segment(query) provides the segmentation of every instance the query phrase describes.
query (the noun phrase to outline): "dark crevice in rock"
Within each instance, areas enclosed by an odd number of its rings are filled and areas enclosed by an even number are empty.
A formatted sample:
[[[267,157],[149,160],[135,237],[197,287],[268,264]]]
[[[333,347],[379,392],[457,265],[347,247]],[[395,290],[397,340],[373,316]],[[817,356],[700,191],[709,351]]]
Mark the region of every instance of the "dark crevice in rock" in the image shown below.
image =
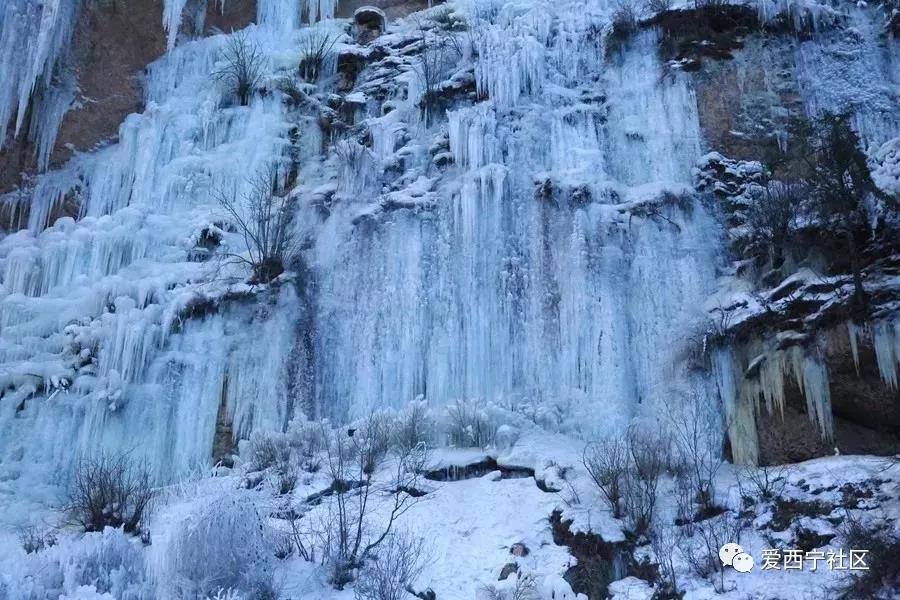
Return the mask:
[[[499,465],[493,457],[488,457],[483,460],[465,465],[453,465],[428,471],[424,475],[426,479],[433,481],[456,481],[481,477],[495,471],[500,471],[502,479],[526,478],[535,476],[534,470],[524,467],[512,467]]]

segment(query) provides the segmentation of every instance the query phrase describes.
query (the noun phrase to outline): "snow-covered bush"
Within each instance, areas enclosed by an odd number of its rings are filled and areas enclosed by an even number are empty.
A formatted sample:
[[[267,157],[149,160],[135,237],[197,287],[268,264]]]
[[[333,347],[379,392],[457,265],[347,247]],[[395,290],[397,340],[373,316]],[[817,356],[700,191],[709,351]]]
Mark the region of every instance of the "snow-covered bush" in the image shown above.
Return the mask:
[[[390,535],[381,546],[374,557],[365,564],[360,571],[354,589],[355,599],[360,600],[402,600],[408,596],[408,591],[421,573],[423,565],[423,541],[400,533]]]
[[[325,448],[326,438],[322,423],[312,422],[302,418],[295,418],[288,425],[287,435],[289,444],[296,455],[301,469],[308,472],[316,472],[321,468],[322,454]]]
[[[280,432],[264,431],[257,430],[252,433],[246,447],[251,468],[258,470],[267,470],[275,477],[277,490],[281,494],[286,494],[294,489],[298,476],[298,468],[291,451],[290,439],[288,435]]]
[[[156,578],[169,596],[181,598],[203,598],[225,591],[237,592],[252,598],[274,598],[273,561],[274,555],[273,532],[268,528],[256,502],[258,496],[252,492],[227,489],[211,493],[207,493],[171,509],[165,531],[154,542]]]
[[[247,456],[253,469],[260,470],[271,468],[278,468],[290,461],[291,457],[291,449],[287,435],[277,432],[256,430],[252,432],[247,445]]]
[[[155,494],[149,469],[145,464],[133,460],[127,455],[103,455],[93,458],[83,458],[76,465],[72,480],[69,485],[65,509],[73,523],[88,531],[102,531],[105,527],[122,528],[128,533],[138,533],[144,515],[148,510]]]
[[[33,525],[23,528],[19,533],[19,541],[25,552],[29,554],[41,551],[56,544],[57,540],[56,534],[53,530],[46,528],[41,528]]]
[[[408,450],[416,447],[421,443],[429,445],[433,442],[435,426],[434,420],[431,415],[427,404],[424,400],[416,399],[399,415],[394,431],[394,443],[398,448]]]
[[[66,595],[77,598],[81,587],[90,586],[96,594],[108,594],[119,600],[151,600],[157,597],[153,583],[147,576],[143,547],[139,541],[128,535],[121,529],[108,528],[100,532],[92,532],[79,537],[63,537],[53,547],[25,556],[17,568],[10,570],[9,597],[21,600],[43,600]]]
[[[460,400],[447,408],[448,421],[448,434],[450,443],[459,447],[488,447],[494,443],[497,429],[497,424],[492,421],[486,411],[474,403]]]
[[[511,574],[508,578],[499,582],[485,585],[476,591],[476,600],[537,600],[542,597],[534,575],[528,573],[516,572]]]
[[[881,145],[873,154],[871,158],[872,168],[872,179],[882,192],[895,198],[900,198],[900,137],[889,140]]]

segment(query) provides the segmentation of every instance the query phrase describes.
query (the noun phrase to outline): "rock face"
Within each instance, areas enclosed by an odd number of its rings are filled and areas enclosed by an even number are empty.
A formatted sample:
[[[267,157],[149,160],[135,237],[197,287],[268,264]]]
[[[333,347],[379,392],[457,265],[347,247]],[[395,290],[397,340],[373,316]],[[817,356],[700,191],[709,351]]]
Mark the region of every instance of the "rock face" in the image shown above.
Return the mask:
[[[141,110],[143,103],[142,79],[144,67],[165,52],[165,34],[162,27],[163,0],[129,0],[127,4],[119,0],[105,1],[93,0],[83,5],[72,43],[70,64],[77,78],[78,91],[72,108],[64,116],[50,159],[51,167],[58,167],[76,151],[90,150],[99,143],[114,139],[121,123],[128,114]],[[0,193],[19,183],[21,173],[34,173],[37,167],[33,145],[20,140],[11,148],[0,152]]]
[[[164,0],[88,0],[81,10],[72,43],[68,65],[76,76],[78,89],[72,106],[64,116],[50,158],[50,168],[60,167],[76,151],[88,151],[100,144],[115,140],[120,125],[128,114],[142,111],[144,104],[143,80],[145,67],[166,52],[166,35],[162,22]],[[206,6],[202,9],[205,34],[240,29],[253,22],[257,11],[256,0],[231,0],[221,3],[216,0],[201,0]],[[34,145],[23,140],[0,152],[0,194],[20,183],[21,175],[32,176],[37,170]],[[181,28],[191,35],[197,35],[187,15]]]

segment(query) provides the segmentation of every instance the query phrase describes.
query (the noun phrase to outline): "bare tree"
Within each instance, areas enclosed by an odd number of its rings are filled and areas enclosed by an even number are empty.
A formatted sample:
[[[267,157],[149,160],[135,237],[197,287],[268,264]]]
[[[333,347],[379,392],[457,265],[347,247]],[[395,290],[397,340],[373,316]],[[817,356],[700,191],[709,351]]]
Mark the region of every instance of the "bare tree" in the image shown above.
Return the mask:
[[[630,461],[623,483],[623,511],[631,532],[638,536],[645,534],[652,524],[657,497],[659,477],[665,469],[668,452],[667,440],[659,436],[630,427],[626,439]]]
[[[360,571],[354,590],[356,600],[402,600],[412,591],[412,586],[421,573],[424,566],[424,544],[422,538],[413,538],[405,534],[394,533],[387,537],[375,555],[370,558]]]
[[[293,214],[293,207],[289,194],[279,195],[279,171],[273,166],[269,166],[247,180],[248,188],[243,192],[226,192],[221,190],[215,191],[215,198],[235,224],[245,243],[248,257],[232,254],[228,256],[250,264],[253,271],[253,281],[266,283],[282,273],[287,259],[292,249],[290,230]]]
[[[637,31],[638,25],[637,11],[633,0],[619,0],[615,6],[612,17],[612,25],[611,34],[613,38],[620,43],[626,40]]]
[[[768,182],[765,188],[759,191],[747,208],[747,224],[750,228],[754,243],[762,245],[766,249],[772,268],[780,269],[785,260],[785,253],[792,238],[797,219],[802,213],[803,203],[809,193],[808,185],[800,181],[773,181]]]
[[[763,500],[773,500],[781,496],[788,483],[787,478],[791,471],[789,466],[747,466],[739,471],[737,475],[737,484],[742,496],[751,497],[757,497]]]
[[[810,210],[823,226],[831,227],[844,238],[854,284],[854,301],[859,307],[866,302],[857,236],[861,232],[869,233],[869,218],[866,199],[877,191],[870,174],[865,153],[861,149],[860,140],[850,124],[850,115],[825,113],[816,123],[812,138],[811,151],[806,157],[812,174],[813,193],[811,197]]]
[[[415,17],[414,21],[422,40],[422,48],[418,62],[413,65],[422,89],[421,101],[420,105],[426,116],[426,120],[431,119],[431,114],[440,96],[440,87],[452,62],[462,51],[461,47],[452,32],[444,31],[435,26],[430,27],[422,20]]]
[[[319,27],[306,28],[300,44],[301,50],[301,57],[299,65],[299,73],[306,82],[315,83],[318,79],[325,63],[338,40],[337,36]]]
[[[678,545],[682,550],[686,561],[694,573],[701,577],[710,579],[713,583],[715,590],[720,593],[726,591],[724,578],[725,566],[719,558],[719,550],[725,543],[735,543],[739,545],[743,528],[743,522],[728,511],[718,516],[698,522],[694,525],[692,537],[683,536]]]
[[[680,406],[668,405],[667,411],[673,446],[679,462],[679,469],[691,487],[694,500],[699,503],[704,515],[715,511],[715,478],[723,462],[721,454],[721,440],[723,433],[723,425],[714,411],[704,403],[697,393],[689,395],[686,402]]]
[[[679,529],[668,524],[657,523],[652,529],[649,537],[652,551],[658,567],[660,591],[656,597],[663,598],[680,598],[681,594],[678,588],[674,557],[679,544]]]
[[[585,447],[582,458],[582,462],[591,478],[609,502],[615,518],[622,518],[622,497],[628,466],[629,457],[627,444],[624,438],[615,437],[603,442],[592,442]]]
[[[373,552],[391,533],[395,522],[418,500],[417,483],[426,460],[424,444],[408,450],[397,450],[391,479],[380,486],[376,485],[376,474],[389,449],[390,433],[382,420],[373,414],[359,427],[333,432],[327,445],[327,467],[333,479],[332,488],[334,497],[323,530],[319,532],[323,555],[331,571],[331,583],[340,589],[351,580],[353,570],[363,565]],[[372,522],[376,494],[387,498],[387,518],[379,527]]]
[[[72,522],[87,531],[102,531],[105,527],[122,528],[129,533],[139,533],[142,521],[155,495],[150,472],[146,464],[133,461],[125,454],[116,456],[102,455],[96,458],[86,458],[78,461],[67,495],[66,509]]]
[[[242,106],[249,104],[250,99],[259,88],[264,76],[266,61],[265,57],[257,43],[249,38],[245,31],[231,34],[222,51],[221,60],[212,74],[212,78],[223,85],[229,93],[233,93],[238,99]]]

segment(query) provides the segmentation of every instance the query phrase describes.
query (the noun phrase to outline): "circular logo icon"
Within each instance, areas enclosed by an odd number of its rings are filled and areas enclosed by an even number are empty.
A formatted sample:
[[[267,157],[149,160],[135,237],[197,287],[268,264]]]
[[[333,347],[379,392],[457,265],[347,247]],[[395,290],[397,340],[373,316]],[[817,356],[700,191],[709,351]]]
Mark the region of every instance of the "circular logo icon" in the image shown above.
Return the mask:
[[[723,564],[727,566],[733,566],[733,560],[736,555],[743,553],[743,549],[738,544],[732,543],[726,543],[719,549],[719,556]]]
[[[749,553],[741,552],[734,556],[732,560],[732,565],[735,570],[742,573],[747,573],[752,570],[754,563],[754,559]]]

